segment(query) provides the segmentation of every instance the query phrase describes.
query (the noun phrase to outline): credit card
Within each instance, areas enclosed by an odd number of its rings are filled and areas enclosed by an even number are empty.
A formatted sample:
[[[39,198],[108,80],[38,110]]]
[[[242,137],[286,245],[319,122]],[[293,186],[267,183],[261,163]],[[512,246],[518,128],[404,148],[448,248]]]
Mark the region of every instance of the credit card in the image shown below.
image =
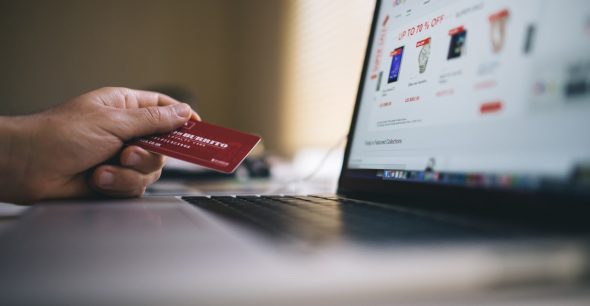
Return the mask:
[[[261,139],[259,136],[242,132],[203,122],[197,121],[188,121],[184,126],[167,134],[150,136],[140,138],[136,139],[129,143],[131,145],[137,145],[149,151],[165,155],[174,158],[193,163],[221,172],[228,173],[234,172],[241,163],[252,150],[257,145]]]

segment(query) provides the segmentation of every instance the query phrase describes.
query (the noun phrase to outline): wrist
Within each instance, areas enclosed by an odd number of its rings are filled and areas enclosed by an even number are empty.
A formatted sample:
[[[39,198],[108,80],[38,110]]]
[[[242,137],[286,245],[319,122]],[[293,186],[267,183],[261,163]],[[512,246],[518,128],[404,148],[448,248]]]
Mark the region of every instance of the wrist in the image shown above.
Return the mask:
[[[32,150],[32,142],[34,130],[30,124],[31,120],[31,116],[18,116],[16,117],[0,117],[0,187],[0,201],[13,202],[17,203],[30,202],[36,200],[36,196],[30,186],[30,182],[26,179],[31,158]]]

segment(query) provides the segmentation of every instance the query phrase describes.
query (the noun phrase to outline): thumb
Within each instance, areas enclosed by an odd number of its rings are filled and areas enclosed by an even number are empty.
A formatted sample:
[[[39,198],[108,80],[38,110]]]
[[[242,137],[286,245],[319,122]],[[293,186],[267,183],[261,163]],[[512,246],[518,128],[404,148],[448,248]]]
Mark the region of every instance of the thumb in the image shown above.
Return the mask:
[[[161,134],[169,132],[178,128],[188,121],[192,114],[190,106],[184,103],[180,103],[166,106],[152,106],[141,108],[137,108],[124,110],[125,114],[122,119],[125,121],[115,133],[118,137],[124,140],[128,140],[133,138],[155,134]]]

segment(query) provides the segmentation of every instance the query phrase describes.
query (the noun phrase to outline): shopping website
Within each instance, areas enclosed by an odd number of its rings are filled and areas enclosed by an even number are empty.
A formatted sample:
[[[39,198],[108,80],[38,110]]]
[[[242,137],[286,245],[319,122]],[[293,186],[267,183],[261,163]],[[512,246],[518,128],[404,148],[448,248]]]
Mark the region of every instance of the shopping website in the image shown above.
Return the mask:
[[[523,0],[519,1],[495,1],[390,0],[382,2],[375,30],[353,137],[348,167],[352,169],[383,169],[382,176],[392,175],[400,179],[408,178],[411,173],[473,173],[563,180],[590,171],[590,137],[586,134],[590,129],[590,3],[582,0],[558,1]]]

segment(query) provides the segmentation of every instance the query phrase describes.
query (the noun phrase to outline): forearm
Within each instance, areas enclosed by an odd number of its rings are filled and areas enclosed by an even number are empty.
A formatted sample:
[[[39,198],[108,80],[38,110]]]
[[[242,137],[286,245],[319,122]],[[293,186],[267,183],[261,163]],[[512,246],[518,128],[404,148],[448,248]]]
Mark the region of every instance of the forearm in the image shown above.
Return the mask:
[[[24,178],[26,174],[27,161],[29,157],[30,137],[30,131],[27,125],[28,117],[23,116],[19,117],[0,117],[0,202],[12,202],[19,203],[31,201],[33,197],[30,193],[29,186],[26,186]]]

